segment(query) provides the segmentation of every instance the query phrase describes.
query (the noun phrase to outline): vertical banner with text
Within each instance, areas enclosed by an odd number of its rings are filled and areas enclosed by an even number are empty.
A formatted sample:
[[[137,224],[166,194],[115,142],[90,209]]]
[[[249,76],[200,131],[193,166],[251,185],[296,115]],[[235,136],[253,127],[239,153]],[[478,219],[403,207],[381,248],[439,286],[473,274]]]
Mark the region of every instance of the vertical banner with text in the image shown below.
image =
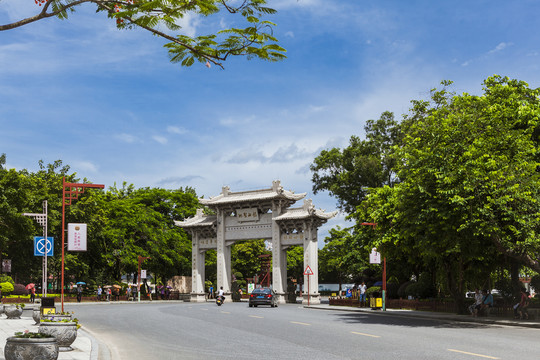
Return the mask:
[[[87,225],[78,223],[68,223],[68,251],[87,251]]]

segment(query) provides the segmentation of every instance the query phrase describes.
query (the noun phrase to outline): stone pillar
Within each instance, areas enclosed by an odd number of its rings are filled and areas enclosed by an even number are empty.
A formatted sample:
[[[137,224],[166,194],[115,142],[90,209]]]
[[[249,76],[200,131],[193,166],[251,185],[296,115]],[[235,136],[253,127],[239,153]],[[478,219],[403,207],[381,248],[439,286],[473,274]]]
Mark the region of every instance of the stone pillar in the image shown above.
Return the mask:
[[[204,284],[205,276],[205,252],[200,250],[199,244],[200,242],[200,237],[196,231],[192,236],[192,283],[191,302],[205,302],[205,288]]]
[[[286,256],[284,262],[281,241],[281,231],[277,222],[272,220],[272,287],[278,296],[278,302],[283,305],[286,301],[286,295],[285,297],[286,288],[286,271],[287,271],[286,264]],[[275,202],[272,207],[272,217],[278,217],[281,213],[281,208]]]
[[[304,222],[304,270],[309,266],[313,273],[313,275],[304,275],[304,288],[302,304],[307,305],[309,296],[309,305],[315,305],[320,304],[320,295],[318,291],[318,250],[317,227],[309,222]],[[309,294],[308,291],[308,276],[309,278]]]
[[[215,290],[216,294],[222,286],[225,293],[230,295],[231,273],[231,248],[225,245],[225,214],[222,210],[218,210],[217,213],[217,279],[217,287]],[[229,295],[226,300],[231,300]]]

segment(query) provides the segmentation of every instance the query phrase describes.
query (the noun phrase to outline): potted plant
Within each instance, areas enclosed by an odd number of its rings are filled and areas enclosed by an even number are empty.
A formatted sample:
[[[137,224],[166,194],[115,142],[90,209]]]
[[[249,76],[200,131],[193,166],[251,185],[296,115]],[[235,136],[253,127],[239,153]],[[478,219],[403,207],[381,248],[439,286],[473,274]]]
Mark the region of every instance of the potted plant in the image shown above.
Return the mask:
[[[49,335],[26,331],[22,332],[16,332],[14,337],[8,337],[4,349],[4,356],[6,360],[30,360],[34,359],[51,360],[58,359],[59,349],[56,338]]]
[[[71,321],[72,319],[72,314],[74,313],[64,312],[59,312],[61,313],[49,314],[43,314],[41,317],[45,320],[56,321],[67,320]]]
[[[5,305],[4,311],[8,319],[13,319],[18,318],[20,319],[21,314],[22,316],[23,309],[26,305],[22,303],[15,303],[17,304],[13,304],[6,306]]]
[[[74,342],[77,336],[77,330],[80,326],[78,323],[78,319],[74,318],[76,319],[68,320],[69,319],[56,321],[53,320],[41,319],[38,332],[47,335],[56,337],[59,347],[59,351],[69,351],[73,350],[70,345]]]

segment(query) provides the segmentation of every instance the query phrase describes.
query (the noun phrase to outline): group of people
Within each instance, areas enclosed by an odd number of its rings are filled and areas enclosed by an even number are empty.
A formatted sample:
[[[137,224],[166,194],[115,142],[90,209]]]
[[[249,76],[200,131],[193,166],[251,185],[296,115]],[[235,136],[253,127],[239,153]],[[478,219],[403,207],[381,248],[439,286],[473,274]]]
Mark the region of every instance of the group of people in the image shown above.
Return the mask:
[[[120,296],[120,290],[119,288],[115,288],[107,287],[103,288],[100,286],[98,286],[97,291],[97,300],[100,301],[102,300],[102,296],[106,301],[110,301],[113,296],[115,301],[118,301]]]
[[[493,295],[487,290],[483,290],[481,293],[479,289],[476,289],[474,297],[475,301],[469,308],[472,316],[477,316],[482,313],[487,314],[494,304]],[[527,320],[529,316],[528,313],[528,307],[530,303],[530,293],[524,289],[521,289],[520,294],[520,298],[518,302],[514,304],[513,308],[514,310],[514,317],[517,319],[523,319]]]
[[[481,313],[487,314],[490,308],[492,308],[494,304],[493,296],[486,288],[482,292],[477,288],[475,291],[474,299],[475,299],[474,303],[469,308],[469,312],[470,310],[472,316],[477,317]]]
[[[347,289],[346,293],[346,297],[349,298],[358,298],[358,300],[361,306],[365,306],[366,304],[366,299],[367,287],[366,285],[363,281],[360,285],[356,286],[351,289]]]

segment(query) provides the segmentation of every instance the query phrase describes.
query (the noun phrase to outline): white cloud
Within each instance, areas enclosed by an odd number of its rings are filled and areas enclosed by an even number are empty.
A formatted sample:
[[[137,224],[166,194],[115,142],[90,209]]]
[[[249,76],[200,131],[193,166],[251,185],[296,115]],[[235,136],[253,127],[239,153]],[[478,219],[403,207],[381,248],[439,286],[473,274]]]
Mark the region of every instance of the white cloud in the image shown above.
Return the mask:
[[[192,13],[186,13],[182,18],[177,20],[176,24],[182,27],[181,32],[185,35],[192,37],[197,36],[197,29],[201,24],[201,19],[199,15]]]
[[[124,133],[120,134],[113,136],[117,139],[123,142],[128,143],[134,143],[139,141],[139,139],[135,136],[130,134]]]
[[[98,171],[98,166],[88,161],[74,161],[73,164],[73,168],[77,170],[79,171],[77,172],[90,172],[94,173]]]
[[[292,31],[288,31],[283,34],[287,37],[294,38],[294,32]]]
[[[253,114],[249,116],[231,117],[224,118],[219,120],[220,125],[227,127],[231,127],[245,125],[252,123],[256,118]]]
[[[502,51],[503,50],[509,46],[514,45],[511,43],[501,42],[493,49],[488,52],[488,54],[491,54]]]
[[[162,136],[157,135],[153,135],[155,136],[152,136],[152,139],[157,142],[163,145],[168,143],[168,139]]]
[[[169,126],[168,125],[167,130],[168,133],[182,135],[187,133],[187,131],[185,128],[176,126]]]

